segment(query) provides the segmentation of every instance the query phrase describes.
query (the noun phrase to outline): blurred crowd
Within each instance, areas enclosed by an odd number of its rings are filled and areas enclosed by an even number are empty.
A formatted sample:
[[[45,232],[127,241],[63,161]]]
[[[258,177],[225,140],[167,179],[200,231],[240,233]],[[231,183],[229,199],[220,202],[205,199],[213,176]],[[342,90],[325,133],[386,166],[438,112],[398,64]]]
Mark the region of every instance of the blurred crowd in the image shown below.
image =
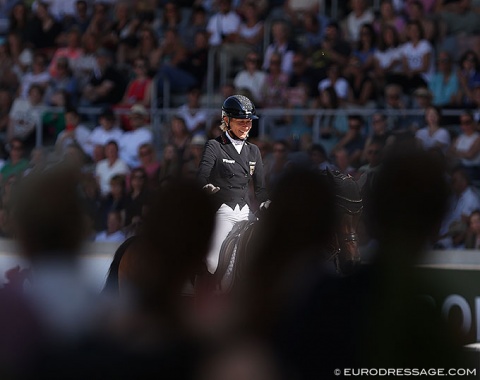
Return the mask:
[[[480,133],[480,3],[474,0],[401,0],[304,1],[194,0],[175,1],[159,0],[113,1],[64,0],[32,1],[7,0],[0,3],[0,157],[0,234],[10,237],[8,217],[11,189],[27,175],[65,161],[75,163],[81,176],[81,189],[89,203],[91,226],[90,239],[123,241],[140,218],[145,196],[168,177],[195,177],[205,141],[219,135],[220,113],[212,117],[205,106],[219,107],[226,97],[240,92],[254,101],[264,129],[255,124],[250,139],[261,148],[269,188],[292,163],[303,162],[349,174],[362,183],[370,181],[381,164],[386,151],[393,142],[407,140],[433,150],[446,160],[453,191],[451,209],[435,247],[442,248],[478,248],[480,244],[474,211],[480,210]],[[159,120],[151,120],[150,107],[163,107],[165,90],[172,95],[171,111]],[[207,73],[209,65],[213,65],[214,95],[211,103]]]

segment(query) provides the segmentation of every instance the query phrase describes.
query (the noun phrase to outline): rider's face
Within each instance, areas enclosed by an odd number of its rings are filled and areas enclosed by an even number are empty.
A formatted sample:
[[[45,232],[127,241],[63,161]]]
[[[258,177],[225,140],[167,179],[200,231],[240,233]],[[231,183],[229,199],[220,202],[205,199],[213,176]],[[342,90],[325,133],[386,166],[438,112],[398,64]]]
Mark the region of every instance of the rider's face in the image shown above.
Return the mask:
[[[234,134],[236,136],[241,139],[244,139],[248,137],[249,132],[252,127],[252,120],[250,119],[240,119],[230,118],[230,126],[231,130]]]

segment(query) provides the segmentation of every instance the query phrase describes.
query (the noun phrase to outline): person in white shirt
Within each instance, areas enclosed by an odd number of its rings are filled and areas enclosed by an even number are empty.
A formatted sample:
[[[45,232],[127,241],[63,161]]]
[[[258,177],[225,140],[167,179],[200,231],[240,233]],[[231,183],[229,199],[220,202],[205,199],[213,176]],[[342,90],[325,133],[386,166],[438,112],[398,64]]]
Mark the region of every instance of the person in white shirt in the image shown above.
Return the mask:
[[[108,141],[115,140],[118,144],[123,136],[123,132],[116,124],[116,120],[115,115],[111,109],[107,107],[99,117],[99,121],[100,125],[95,128],[91,133],[89,137],[85,146],[86,152],[89,156],[93,157],[96,147],[104,147]]]
[[[374,22],[375,16],[372,10],[367,8],[365,0],[352,0],[351,5],[352,11],[348,15],[344,21],[345,25],[346,39],[351,42],[356,42],[359,40],[361,25]]]
[[[123,160],[119,158],[118,149],[119,151],[118,144],[113,140],[107,143],[105,147],[105,153],[106,159],[99,161],[96,165],[95,170],[95,174],[100,187],[101,192],[103,196],[107,195],[110,190],[110,180],[114,175],[119,174],[127,175],[130,171],[128,166]]]
[[[98,233],[95,238],[95,242],[123,242],[125,239],[125,234],[121,231],[122,225],[122,214],[118,211],[110,211],[108,214],[107,225],[107,229],[104,231]]]
[[[187,94],[187,102],[179,107],[177,111],[177,115],[184,119],[187,128],[192,135],[201,134],[205,134],[206,123],[208,115],[206,111],[201,108],[200,100],[201,90],[198,86],[190,88]]]
[[[130,122],[132,129],[131,131],[125,132],[119,141],[120,156],[127,164],[132,169],[141,165],[138,153],[139,148],[142,144],[153,143],[153,134],[150,127],[146,123],[148,112],[144,106],[140,104],[134,104],[130,110]]]
[[[211,16],[207,25],[207,31],[209,35],[209,43],[211,47],[219,46],[226,42],[232,42],[238,32],[240,26],[241,20],[240,16],[236,12],[232,10],[231,4],[231,0],[220,0],[218,3],[219,11]]]
[[[337,63],[332,63],[329,67],[327,71],[327,78],[320,81],[318,85],[318,89],[321,94],[324,90],[329,87],[333,87],[340,102],[346,101],[348,94],[349,84],[348,86],[348,81],[344,78],[340,76],[340,67]]]
[[[262,86],[264,85],[267,75],[264,71],[260,70],[259,67],[260,58],[258,54],[254,52],[250,52],[245,59],[245,69],[241,71],[235,76],[234,81],[235,88],[239,90],[244,89],[248,89],[252,95],[254,102],[261,103],[261,96]]]

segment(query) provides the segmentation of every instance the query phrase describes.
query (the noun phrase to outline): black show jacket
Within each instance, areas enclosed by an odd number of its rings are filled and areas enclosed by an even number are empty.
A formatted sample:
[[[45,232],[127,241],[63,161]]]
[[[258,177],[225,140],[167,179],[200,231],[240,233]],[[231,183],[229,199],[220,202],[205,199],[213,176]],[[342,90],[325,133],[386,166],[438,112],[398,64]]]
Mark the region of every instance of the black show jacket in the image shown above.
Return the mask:
[[[237,204],[242,208],[247,202],[247,198],[249,187],[249,182],[253,179],[255,195],[259,203],[266,201],[268,197],[265,186],[264,170],[260,152],[257,146],[246,141],[243,146],[240,155],[224,131],[220,137],[210,140],[206,143],[198,173],[198,178],[202,186],[210,183],[220,188],[218,192],[212,195],[216,199],[217,209],[224,203],[233,209]]]

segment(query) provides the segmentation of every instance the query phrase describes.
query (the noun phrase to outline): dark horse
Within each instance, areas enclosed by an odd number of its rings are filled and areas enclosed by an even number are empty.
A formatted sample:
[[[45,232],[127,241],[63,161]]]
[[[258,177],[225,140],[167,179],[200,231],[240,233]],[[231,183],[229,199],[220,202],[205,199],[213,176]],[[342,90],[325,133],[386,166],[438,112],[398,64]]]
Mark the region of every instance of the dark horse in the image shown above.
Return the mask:
[[[347,275],[353,272],[360,262],[360,257],[358,246],[357,226],[363,209],[363,203],[359,188],[353,177],[334,171],[327,170],[321,173],[326,176],[335,194],[335,207],[337,215],[337,224],[335,228],[335,233],[330,240],[329,259],[335,266],[338,275]],[[256,223],[255,221],[243,221],[236,224],[223,243],[221,249],[218,268],[215,273],[215,278],[221,292],[229,292],[236,282],[240,281],[245,272],[245,267],[251,247],[251,239]]]

